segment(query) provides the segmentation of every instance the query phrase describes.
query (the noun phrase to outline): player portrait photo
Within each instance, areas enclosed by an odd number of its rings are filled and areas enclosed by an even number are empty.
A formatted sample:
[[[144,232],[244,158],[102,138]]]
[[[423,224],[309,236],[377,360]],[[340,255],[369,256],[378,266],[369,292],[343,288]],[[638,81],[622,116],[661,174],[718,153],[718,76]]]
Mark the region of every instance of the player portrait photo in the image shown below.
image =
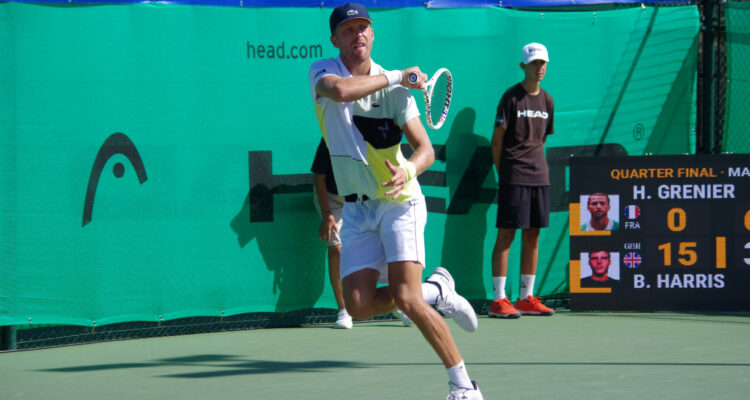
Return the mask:
[[[581,287],[608,287],[620,281],[620,256],[619,252],[612,252],[605,250],[597,249],[589,252],[580,254],[581,266]]]
[[[610,231],[619,230],[619,195],[610,195],[603,193],[593,193],[589,195],[580,195],[581,210],[580,221],[585,221],[581,227],[581,231]]]

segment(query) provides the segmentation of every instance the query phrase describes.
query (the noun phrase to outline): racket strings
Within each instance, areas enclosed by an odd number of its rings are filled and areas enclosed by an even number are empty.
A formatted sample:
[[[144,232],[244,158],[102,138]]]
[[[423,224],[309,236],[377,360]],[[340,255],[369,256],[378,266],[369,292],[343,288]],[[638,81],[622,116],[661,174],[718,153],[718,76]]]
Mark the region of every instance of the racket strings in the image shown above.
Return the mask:
[[[450,101],[449,80],[447,74],[442,73],[437,79],[432,90],[430,115],[429,116],[432,125],[438,125],[447,113],[447,107]]]

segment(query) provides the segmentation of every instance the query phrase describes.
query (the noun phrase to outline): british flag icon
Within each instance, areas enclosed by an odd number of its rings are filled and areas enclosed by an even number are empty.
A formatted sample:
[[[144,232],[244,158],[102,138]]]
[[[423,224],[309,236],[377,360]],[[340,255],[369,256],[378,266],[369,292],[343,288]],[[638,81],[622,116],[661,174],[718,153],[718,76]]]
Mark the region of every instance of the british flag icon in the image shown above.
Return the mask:
[[[639,253],[634,252],[630,252],[625,255],[625,256],[623,260],[624,264],[629,268],[634,268],[638,267],[641,263],[642,259]]]

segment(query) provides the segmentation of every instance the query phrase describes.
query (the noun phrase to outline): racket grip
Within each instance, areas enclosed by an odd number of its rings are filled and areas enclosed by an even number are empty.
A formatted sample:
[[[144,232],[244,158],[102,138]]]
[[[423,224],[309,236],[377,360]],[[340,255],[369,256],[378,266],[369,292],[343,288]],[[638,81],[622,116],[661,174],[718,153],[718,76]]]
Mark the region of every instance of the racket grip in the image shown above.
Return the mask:
[[[418,75],[415,73],[410,73],[410,75],[408,77],[408,81],[413,84],[415,84],[418,80]]]

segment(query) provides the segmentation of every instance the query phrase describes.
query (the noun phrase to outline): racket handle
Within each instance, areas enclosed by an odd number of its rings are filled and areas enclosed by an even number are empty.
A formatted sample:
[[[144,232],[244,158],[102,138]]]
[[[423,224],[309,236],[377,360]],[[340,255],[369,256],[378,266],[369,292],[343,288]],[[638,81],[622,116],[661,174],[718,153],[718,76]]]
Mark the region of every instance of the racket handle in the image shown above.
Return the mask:
[[[417,83],[418,79],[418,75],[415,73],[411,73],[408,77],[408,81],[413,84]]]

